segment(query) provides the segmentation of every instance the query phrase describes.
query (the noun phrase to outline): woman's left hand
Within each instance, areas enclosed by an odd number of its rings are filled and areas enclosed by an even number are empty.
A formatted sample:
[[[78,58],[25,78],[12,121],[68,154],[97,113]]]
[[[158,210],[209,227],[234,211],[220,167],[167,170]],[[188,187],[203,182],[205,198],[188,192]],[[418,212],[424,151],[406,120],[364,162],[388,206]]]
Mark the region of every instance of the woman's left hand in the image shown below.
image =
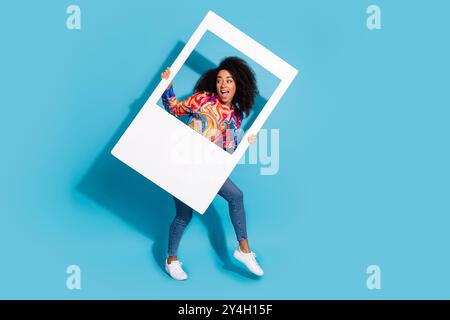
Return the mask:
[[[253,134],[254,135],[249,136],[248,139],[249,144],[251,145],[256,142],[257,136]]]

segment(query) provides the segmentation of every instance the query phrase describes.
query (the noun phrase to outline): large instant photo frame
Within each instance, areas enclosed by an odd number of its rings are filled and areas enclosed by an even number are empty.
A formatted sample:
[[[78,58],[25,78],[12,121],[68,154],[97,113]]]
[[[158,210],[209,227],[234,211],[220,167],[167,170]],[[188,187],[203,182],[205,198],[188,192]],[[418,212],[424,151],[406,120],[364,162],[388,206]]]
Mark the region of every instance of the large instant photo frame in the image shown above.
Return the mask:
[[[251,134],[257,134],[297,74],[297,70],[257,42],[213,12],[209,11],[172,65],[169,79],[161,81],[114,147],[111,152],[114,156],[201,214],[205,212],[217,193],[249,146],[247,139]],[[159,106],[158,102],[166,88],[176,75],[207,30],[211,32],[263,67],[281,80],[279,84],[251,126],[244,135],[235,152],[231,154],[216,145]]]

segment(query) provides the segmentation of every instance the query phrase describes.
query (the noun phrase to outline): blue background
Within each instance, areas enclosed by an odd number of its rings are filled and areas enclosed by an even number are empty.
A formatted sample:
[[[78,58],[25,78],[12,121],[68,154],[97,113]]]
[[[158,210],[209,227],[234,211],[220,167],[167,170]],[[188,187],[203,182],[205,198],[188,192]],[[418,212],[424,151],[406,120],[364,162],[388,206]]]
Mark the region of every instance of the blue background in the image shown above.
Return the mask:
[[[0,90],[2,151],[0,161],[0,298],[115,299],[242,299],[335,299],[450,298],[449,217],[450,177],[448,77],[449,72],[448,17],[450,6],[446,1],[265,1],[76,1],[18,1],[3,3],[0,15]],[[208,10],[214,11],[301,71],[266,123],[265,129],[280,129],[280,169],[277,175],[262,176],[259,165],[238,165],[231,176],[244,192],[250,242],[267,274],[257,281],[231,259],[236,243],[225,201],[218,197],[204,216],[196,214],[182,241],[179,255],[191,277],[187,282],[175,282],[163,272],[168,227],[175,212],[171,196],[108,154],[159,81],[159,72],[172,62]],[[374,2],[382,9],[382,29],[370,31],[366,26],[366,7]],[[80,265],[82,290],[66,290],[66,267],[72,264]],[[66,29],[66,8],[73,2],[81,7],[81,30]],[[381,290],[366,289],[366,268],[373,264],[381,266]]]

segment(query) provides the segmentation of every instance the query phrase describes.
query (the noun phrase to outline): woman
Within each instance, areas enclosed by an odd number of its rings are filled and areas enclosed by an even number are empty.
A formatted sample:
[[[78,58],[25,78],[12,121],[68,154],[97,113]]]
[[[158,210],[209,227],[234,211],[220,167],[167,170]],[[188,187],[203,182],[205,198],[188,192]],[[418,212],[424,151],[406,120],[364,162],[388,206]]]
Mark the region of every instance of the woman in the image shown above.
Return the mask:
[[[189,126],[226,150],[235,150],[237,146],[237,133],[240,129],[243,116],[247,116],[251,111],[255,98],[258,93],[254,73],[245,61],[237,57],[228,57],[221,62],[219,66],[206,72],[198,81],[194,89],[195,93],[184,101],[177,101],[171,83],[162,95],[163,104],[166,110],[177,117],[187,117],[187,122]],[[229,212],[239,245],[233,254],[236,259],[244,264],[250,271],[259,276],[263,276],[263,271],[256,260],[256,254],[250,250],[247,237],[246,222],[243,200],[243,192],[228,178],[218,193],[229,203]],[[176,209],[176,215],[170,227],[169,234],[168,257],[165,263],[165,269],[171,277],[177,280],[184,280],[189,278],[182,268],[182,264],[177,258],[177,251],[184,230],[192,218],[192,209],[181,201],[174,197]],[[163,79],[168,79],[171,71],[168,67],[161,75]],[[257,137],[253,135],[248,138],[249,143],[253,144]]]

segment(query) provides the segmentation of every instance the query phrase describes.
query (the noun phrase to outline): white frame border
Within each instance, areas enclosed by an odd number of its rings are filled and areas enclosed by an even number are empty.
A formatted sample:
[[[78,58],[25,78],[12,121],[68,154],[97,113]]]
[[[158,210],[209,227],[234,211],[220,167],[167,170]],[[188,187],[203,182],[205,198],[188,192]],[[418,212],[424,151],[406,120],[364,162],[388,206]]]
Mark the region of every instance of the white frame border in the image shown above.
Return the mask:
[[[299,71],[260,44],[213,12],[209,11],[188,41],[172,65],[170,77],[166,80],[162,79],[148,99],[141,110],[110,153],[200,213],[204,213],[226,179],[244,154],[249,145],[247,137],[258,132],[265,122]],[[281,80],[279,84],[251,126],[245,134],[234,153],[230,154],[221,149],[175,118],[164,110],[165,114],[177,121],[169,120],[160,112],[162,108],[157,104],[168,85],[175,77],[206,32],[211,32],[266,69]],[[150,118],[156,119],[160,118],[169,122],[172,127],[182,130],[193,142],[201,145],[222,160],[221,164],[203,167],[193,165],[183,168],[170,175],[164,173],[163,161],[154,164],[157,169],[151,168],[147,162],[152,159],[148,153],[144,154],[142,150],[142,142],[147,141],[152,136],[145,136],[146,127],[142,125],[143,121],[148,123]],[[160,143],[154,146],[158,150],[169,147]],[[194,193],[186,189],[201,188],[200,193]],[[193,179],[198,181],[193,181],[190,185],[184,182],[185,178]],[[183,177],[185,170],[189,170],[192,174],[188,177]],[[179,175],[178,182],[175,174]]]

